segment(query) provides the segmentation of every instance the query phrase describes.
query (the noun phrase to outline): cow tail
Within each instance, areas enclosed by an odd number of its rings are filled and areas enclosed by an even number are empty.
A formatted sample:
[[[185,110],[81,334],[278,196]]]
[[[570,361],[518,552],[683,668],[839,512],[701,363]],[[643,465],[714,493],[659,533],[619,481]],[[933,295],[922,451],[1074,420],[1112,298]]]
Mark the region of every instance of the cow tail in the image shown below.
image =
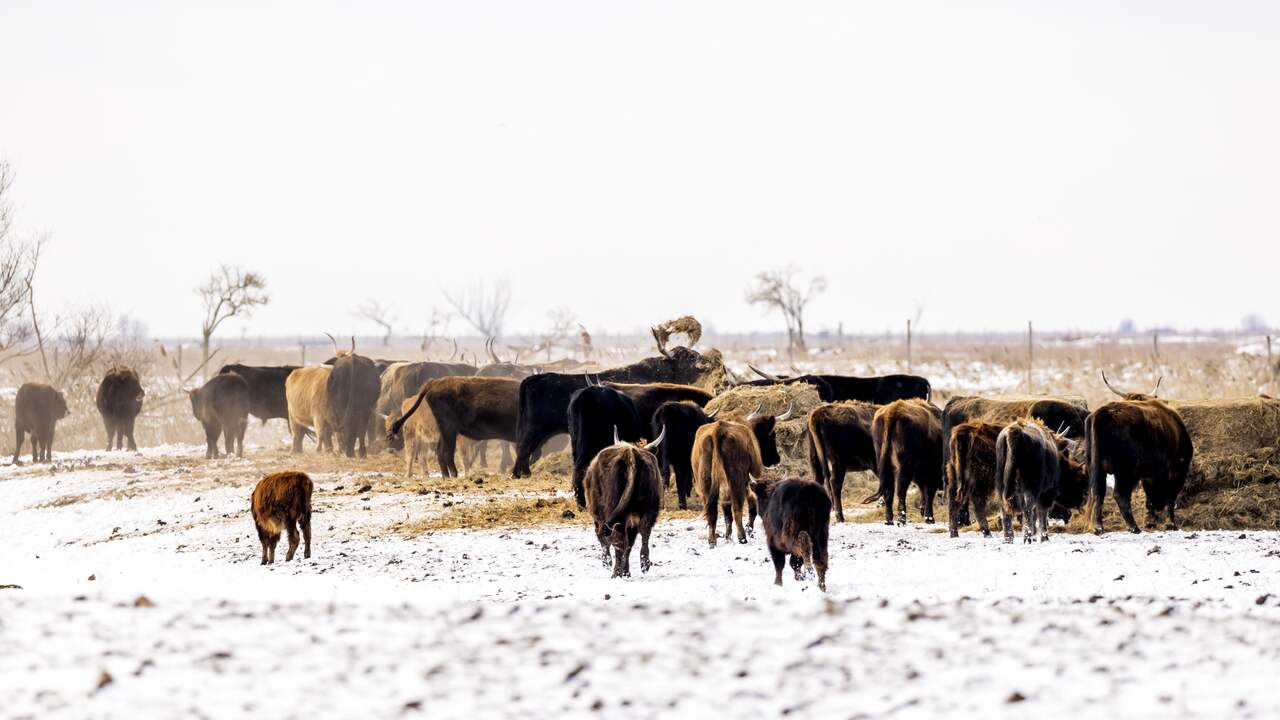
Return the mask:
[[[897,413],[891,412],[886,412],[883,417],[883,428],[879,445],[875,448],[877,453],[876,464],[876,474],[880,482],[876,492],[864,499],[863,504],[874,502],[882,497],[883,479],[888,476],[891,461],[889,448],[892,444],[893,429]],[[892,496],[887,500],[892,503]]]
[[[808,422],[811,468],[816,482],[823,483],[830,474],[825,451],[825,445],[820,426],[815,415],[811,413]]]
[[[1085,421],[1086,460],[1088,467],[1089,497],[1087,513],[1093,520],[1093,529],[1096,533],[1101,531],[1101,517],[1106,488],[1106,473],[1103,471],[1101,453],[1099,452],[1095,414],[1090,414]]]
[[[626,512],[634,493],[637,469],[636,450],[629,450],[626,454],[626,467],[627,479],[626,484],[617,504],[604,523],[607,528],[612,528]]]
[[[389,432],[390,435],[399,435],[405,423],[417,410],[425,397],[427,390],[427,386],[425,383],[418,394],[415,402],[407,412],[406,412],[394,422]]]
[[[724,467],[721,455],[721,439],[718,430],[711,433],[711,480],[716,490],[716,495],[726,496],[725,490],[730,490],[727,473]]]
[[[999,493],[1002,505],[1008,513],[1012,515],[1012,509],[1008,502],[1011,495],[1011,487],[1016,461],[1015,436],[1021,433],[1004,431],[997,439],[996,450],[996,459],[997,479],[999,483]]]
[[[806,569],[812,570],[813,564],[813,545],[811,537],[807,531],[801,530],[797,533],[796,540],[796,544]]]

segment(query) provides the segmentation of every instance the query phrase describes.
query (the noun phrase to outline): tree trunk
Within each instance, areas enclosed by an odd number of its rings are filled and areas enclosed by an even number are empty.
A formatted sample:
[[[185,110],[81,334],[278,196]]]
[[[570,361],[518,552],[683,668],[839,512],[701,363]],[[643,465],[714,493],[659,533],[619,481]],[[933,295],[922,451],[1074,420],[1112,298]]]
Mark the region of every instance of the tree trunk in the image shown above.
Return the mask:
[[[201,370],[203,379],[207,382],[208,378],[208,364],[210,356],[210,334],[206,333],[202,337],[202,366]]]

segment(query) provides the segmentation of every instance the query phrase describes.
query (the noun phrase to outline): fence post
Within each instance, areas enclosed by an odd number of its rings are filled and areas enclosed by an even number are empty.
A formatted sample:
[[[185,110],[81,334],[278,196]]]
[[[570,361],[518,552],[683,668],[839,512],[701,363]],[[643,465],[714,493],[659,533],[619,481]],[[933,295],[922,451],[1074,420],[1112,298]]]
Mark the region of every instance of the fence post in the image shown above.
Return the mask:
[[[306,367],[306,345],[304,342],[300,342],[300,366]]]
[[[907,373],[912,372],[912,320],[907,318],[906,335],[906,365]]]
[[[1028,320],[1027,327],[1027,360],[1026,383],[1028,392],[1032,392],[1032,375],[1033,353],[1033,331],[1032,322]]]

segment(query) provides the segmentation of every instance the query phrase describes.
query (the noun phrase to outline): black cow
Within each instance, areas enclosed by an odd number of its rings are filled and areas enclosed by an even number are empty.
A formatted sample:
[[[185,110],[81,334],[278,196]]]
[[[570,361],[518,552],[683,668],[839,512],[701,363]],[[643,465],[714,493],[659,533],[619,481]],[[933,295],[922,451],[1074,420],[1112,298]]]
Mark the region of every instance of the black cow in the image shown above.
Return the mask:
[[[1012,517],[1020,509],[1022,513],[1024,543],[1031,543],[1038,529],[1041,542],[1048,541],[1047,523],[1049,510],[1058,496],[1060,479],[1059,450],[1054,434],[1038,420],[1026,419],[1010,423],[998,435],[996,445],[996,470],[997,488],[1001,503],[1001,518],[1005,543],[1013,543]]]
[[[127,437],[127,446],[130,451],[136,451],[137,447],[134,436],[135,421],[141,410],[145,394],[136,371],[124,365],[114,365],[106,373],[99,386],[96,397],[96,405],[103,419],[107,437],[107,450],[112,450],[113,444],[117,450],[122,448]]]
[[[585,507],[583,478],[589,465],[599,451],[613,443],[616,437],[631,443],[639,441],[645,429],[633,399],[610,387],[590,386],[575,392],[569,403],[569,427],[573,464],[572,484],[576,501],[580,507]]]
[[[716,413],[709,414],[696,404],[682,401],[670,401],[662,404],[653,415],[650,424],[651,432],[654,437],[665,429],[666,434],[664,442],[657,451],[658,463],[664,486],[674,474],[679,509],[687,509],[687,499],[692,491],[693,475],[691,459],[694,438],[698,428],[712,421]]]
[[[770,555],[775,567],[775,585],[782,586],[782,574],[787,554],[791,555],[791,565],[797,581],[803,580],[805,568],[816,570],[819,589],[826,592],[825,577],[828,566],[828,536],[832,502],[825,489],[819,484],[804,479],[789,479],[781,481],[766,481],[752,478],[751,489],[756,497]]]
[[[512,472],[513,477],[528,476],[531,472],[530,463],[535,452],[553,435],[568,432],[568,405],[573,393],[587,386],[586,377],[580,374],[542,373],[521,380],[519,399],[517,456]],[[675,347],[665,356],[652,357],[627,366],[602,371],[594,376],[601,381],[628,383],[653,383],[660,382],[695,384],[703,380],[705,374],[713,370],[712,364],[695,351],[682,347]]]
[[[285,383],[290,373],[300,366],[252,366],[240,364],[228,364],[220,367],[219,374],[234,373],[245,380],[249,389],[249,413],[263,421],[275,418],[288,419],[288,407],[285,391]]]
[[[862,377],[824,374],[793,377],[775,376],[750,366],[752,370],[765,379],[777,382],[793,381],[802,378],[813,378],[829,387],[830,398],[822,398],[826,402],[859,401],[883,405],[900,399],[904,400],[917,398],[927,400],[931,398],[931,386],[928,380],[919,376],[903,374],[895,374],[882,376]]]
[[[201,422],[206,434],[206,459],[212,459],[218,456],[217,442],[220,434],[224,436],[226,453],[236,452],[238,456],[243,457],[243,441],[250,405],[250,389],[246,380],[236,373],[216,374],[200,388],[189,391],[193,415]]]
[[[662,489],[655,460],[651,451],[623,441],[615,436],[613,443],[599,452],[590,464],[585,476],[586,494],[595,523],[596,534],[603,550],[603,559],[606,566],[610,564],[610,548],[614,550],[612,577],[630,577],[629,556],[638,535],[641,540],[640,560],[642,573],[651,569],[649,538],[662,505]],[[664,436],[660,433],[649,447],[661,446]]]

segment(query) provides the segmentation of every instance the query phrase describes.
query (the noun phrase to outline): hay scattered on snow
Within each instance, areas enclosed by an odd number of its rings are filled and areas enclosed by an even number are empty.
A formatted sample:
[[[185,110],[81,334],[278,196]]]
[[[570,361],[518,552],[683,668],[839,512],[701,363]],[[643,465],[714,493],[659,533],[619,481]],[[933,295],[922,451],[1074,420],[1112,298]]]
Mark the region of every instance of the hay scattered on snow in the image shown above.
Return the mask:
[[[807,459],[807,415],[816,407],[822,404],[817,391],[812,385],[798,383],[790,385],[776,385],[758,386],[740,385],[727,390],[711,400],[706,407],[707,413],[718,412],[716,419],[741,419],[750,414],[757,406],[761,406],[761,413],[776,415],[781,415],[794,403],[793,418],[777,424],[776,431],[779,452],[785,459],[802,460]]]

